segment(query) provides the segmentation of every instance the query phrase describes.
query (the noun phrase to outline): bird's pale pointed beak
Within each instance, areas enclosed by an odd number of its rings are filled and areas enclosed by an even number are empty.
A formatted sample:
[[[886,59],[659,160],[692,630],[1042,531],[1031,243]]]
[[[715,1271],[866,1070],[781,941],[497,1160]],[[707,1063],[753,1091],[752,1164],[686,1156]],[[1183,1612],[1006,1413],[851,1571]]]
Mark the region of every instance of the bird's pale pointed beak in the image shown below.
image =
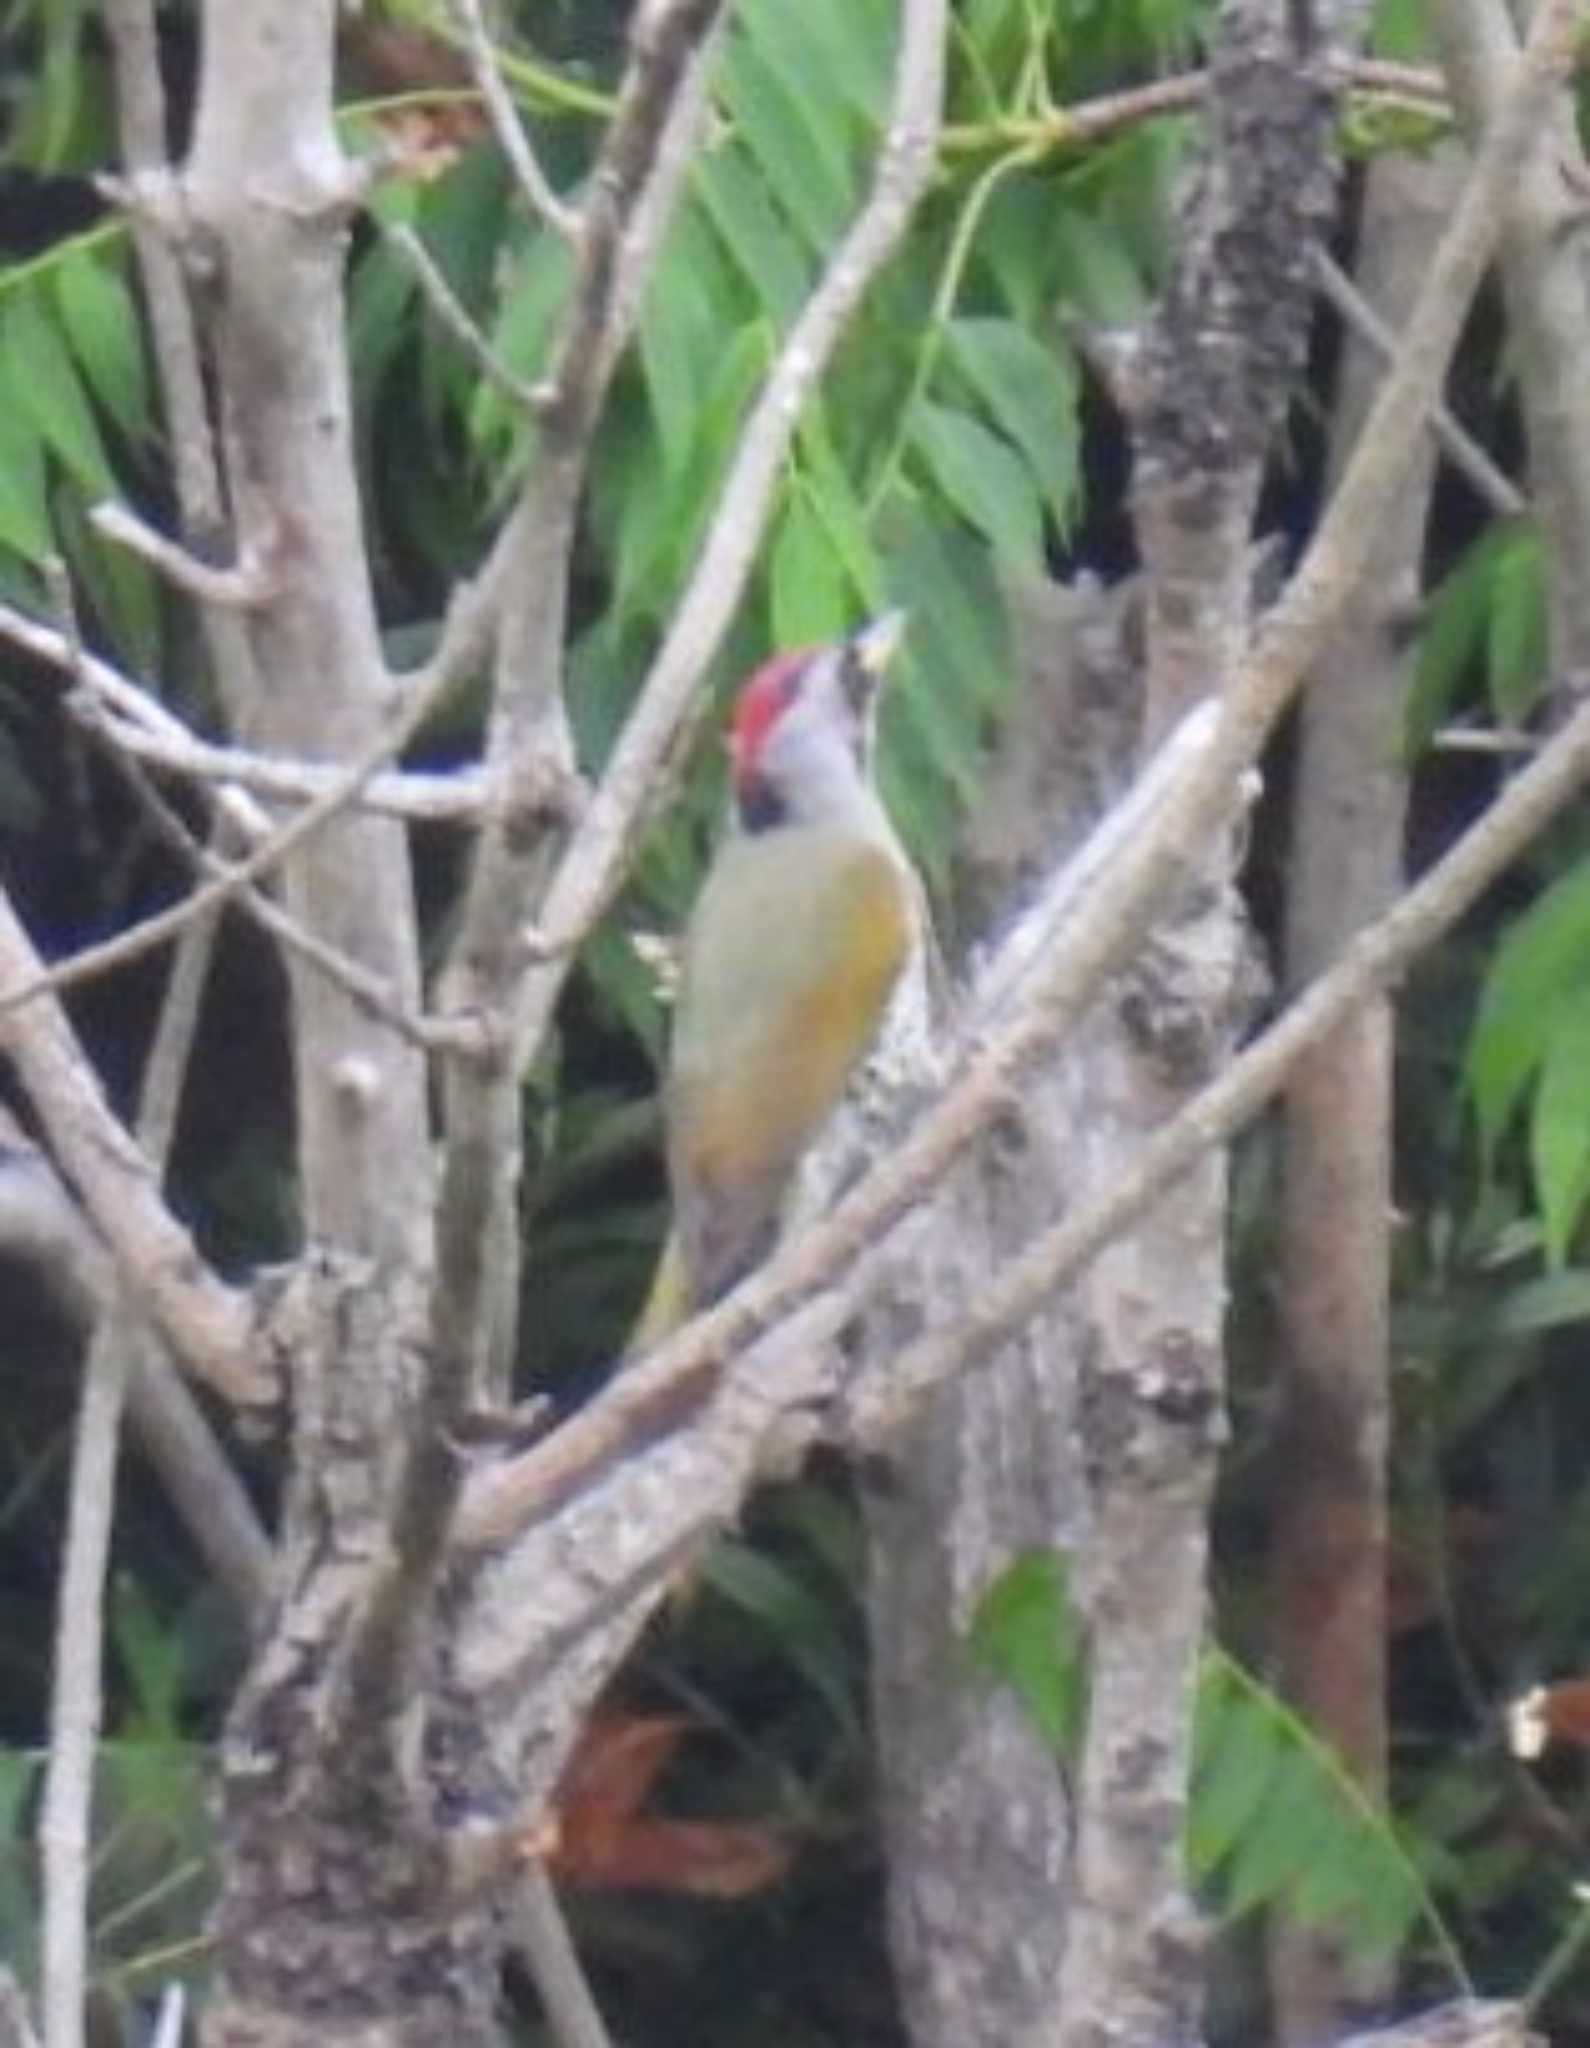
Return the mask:
[[[901,645],[907,625],[907,615],[904,610],[895,609],[881,615],[858,630],[851,638],[850,644],[857,667],[875,683],[880,680]]]

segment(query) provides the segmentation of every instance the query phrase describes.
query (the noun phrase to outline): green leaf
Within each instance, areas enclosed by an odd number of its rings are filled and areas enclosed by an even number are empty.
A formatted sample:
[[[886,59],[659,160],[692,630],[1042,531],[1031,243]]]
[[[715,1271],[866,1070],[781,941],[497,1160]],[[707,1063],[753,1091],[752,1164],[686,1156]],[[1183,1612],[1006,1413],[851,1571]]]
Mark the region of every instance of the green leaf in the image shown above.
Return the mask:
[[[110,1609],[110,1634],[134,1698],[133,1714],[139,1740],[176,1741],[179,1731],[179,1703],[184,1681],[186,1657],[181,1635],[158,1616],[139,1582],[129,1573],[123,1572],[113,1582]]]
[[[695,186],[721,240],[780,334],[788,328],[801,306],[810,268],[794,237],[768,201],[765,187],[751,165],[743,144],[733,136],[700,155],[695,168]]]
[[[703,288],[704,245],[710,231],[688,208],[676,220],[661,261],[655,268],[642,303],[638,327],[639,351],[648,395],[668,472],[677,473],[686,461],[694,441],[703,390],[714,369],[725,324]]]
[[[973,263],[987,270],[999,299],[1021,327],[1035,333],[1052,324],[1051,307],[1064,290],[1066,251],[1055,243],[1056,214],[1052,178],[1020,169],[1002,179],[987,202],[973,253]]]
[[[25,409],[45,442],[68,470],[96,495],[109,495],[115,486],[94,418],[59,328],[46,309],[41,293],[31,289],[14,292],[5,303],[0,340],[0,370],[6,385],[5,401]]]
[[[1488,689],[1494,715],[1504,724],[1521,722],[1539,701],[1547,674],[1547,567],[1543,539],[1533,521],[1510,521],[1492,560],[1487,648]]]
[[[1464,1981],[1460,1956],[1411,1857],[1389,1818],[1294,1711],[1222,1650],[1207,1650],[1199,1682],[1187,1830],[1189,1864],[1206,1882],[1218,1871],[1215,1890],[1221,1910],[1234,1918],[1254,1907],[1283,1903],[1303,1921],[1331,1924],[1356,1953],[1380,1955],[1398,1946],[1421,1919],[1459,1982]]]
[[[951,505],[1002,555],[1019,566],[1040,571],[1043,565],[1042,516],[1035,487],[1028,471],[1009,444],[967,415],[923,400],[914,410],[911,441]]]
[[[1281,1766],[1281,1750],[1269,1727],[1230,1686],[1220,1687],[1212,1669],[1201,1682],[1196,1722],[1192,1784],[1186,1819],[1186,1846],[1191,1872],[1200,1881],[1210,1878],[1246,1834],[1268,1798],[1273,1779]]]
[[[1078,209],[1062,209],[1055,216],[1052,230],[1062,298],[1091,323],[1106,327],[1127,327],[1137,323],[1148,299],[1144,281],[1113,230]]]
[[[69,480],[60,481],[52,499],[63,550],[80,579],[99,624],[132,666],[149,672],[158,669],[162,635],[161,593],[153,571],[142,559],[99,534],[86,520],[88,494]]]
[[[1565,1327],[1590,1320],[1590,1271],[1579,1268],[1551,1272],[1512,1286],[1485,1315],[1485,1328],[1501,1336],[1518,1336]]]
[[[872,614],[884,608],[885,591],[881,564],[869,530],[865,509],[833,447],[820,404],[809,406],[799,432],[798,447],[813,512],[819,518],[864,610]]]
[[[1010,1687],[1047,1744],[1064,1760],[1076,1756],[1087,1720],[1088,1666],[1085,1633],[1070,1597],[1069,1562],[1062,1553],[1051,1549],[1032,1551],[1016,1559],[983,1591],[967,1634],[967,1647],[975,1664]]]
[[[793,8],[787,0],[742,0],[736,18],[759,55],[802,104],[808,123],[825,138],[824,147],[834,158],[834,168],[841,180],[849,180],[844,127],[835,117],[836,103],[874,123],[886,106],[889,78],[886,42],[881,63],[877,36],[867,33],[869,15],[875,18],[880,10],[859,0],[805,0]]]
[[[1520,715],[1534,700],[1544,669],[1544,598],[1542,556],[1538,534],[1531,520],[1504,519],[1494,522],[1451,568],[1427,607],[1405,719],[1405,745],[1411,757],[1421,752],[1454,706],[1473,673],[1483,671],[1493,705],[1504,718]]]
[[[1072,358],[1044,346],[1013,321],[997,318],[960,318],[949,323],[948,338],[952,356],[997,426],[1023,455],[1059,526],[1064,527],[1071,516],[1078,487],[1080,381]]]
[[[731,460],[748,405],[763,376],[771,347],[765,323],[755,319],[721,348],[698,416],[693,449],[686,467],[672,475],[665,471],[657,444],[648,440],[633,456],[632,480],[624,492],[613,551],[617,601],[625,613],[656,618],[664,611],[714,511],[720,479]]]
[[[1509,929],[1497,949],[1483,988],[1465,1059],[1465,1072],[1483,1143],[1492,1150],[1511,1119],[1522,1092],[1544,1056],[1560,1004],[1590,983],[1590,863],[1585,861],[1560,878]]]
[[[385,373],[411,329],[409,314],[417,299],[420,286],[410,265],[391,244],[383,240],[374,242],[360,258],[352,272],[347,289],[347,341],[355,399],[358,438],[362,448],[378,415]]]
[[[82,26],[88,0],[52,0],[42,11],[44,42],[37,92],[29,96],[30,133],[27,140],[26,158],[39,169],[54,171],[63,168],[80,115],[84,81]]]
[[[735,36],[729,43],[721,74],[721,94],[738,132],[764,176],[776,202],[817,254],[829,250],[845,227],[852,207],[851,181],[835,163],[824,123],[811,119],[808,109],[745,39]]]
[[[858,1729],[853,1660],[847,1640],[830,1603],[817,1597],[793,1572],[734,1538],[725,1538],[712,1546],[702,1567],[702,1577],[726,1602],[764,1626],[783,1654],[829,1708],[840,1727],[851,1736]]]
[[[493,327],[490,340],[500,357],[523,381],[533,382],[545,365],[555,327],[567,300],[573,273],[573,254],[564,238],[548,230],[537,233],[528,244]],[[489,379],[480,380],[469,416],[471,435],[477,445],[488,445],[506,430],[523,429],[522,415],[503,391]]]
[[[150,393],[140,317],[118,262],[81,249],[72,251],[56,268],[53,279],[57,310],[74,356],[95,399],[131,439],[142,438],[150,426]]]
[[[1532,1109],[1530,1138],[1532,1167],[1544,1225],[1548,1261],[1554,1268],[1563,1266],[1590,1188],[1590,989],[1586,987],[1555,1007]]]
[[[804,490],[798,488],[787,494],[776,525],[770,559],[772,645],[786,647],[822,643],[843,635],[853,611],[847,596],[847,577],[824,524]]]
[[[600,995],[647,1049],[660,1066],[667,1039],[667,1013],[660,999],[656,969],[639,956],[628,934],[606,921],[598,924],[582,951],[581,962]]]
[[[43,562],[55,548],[47,495],[45,451],[34,423],[14,404],[0,400],[0,542],[34,564]]]

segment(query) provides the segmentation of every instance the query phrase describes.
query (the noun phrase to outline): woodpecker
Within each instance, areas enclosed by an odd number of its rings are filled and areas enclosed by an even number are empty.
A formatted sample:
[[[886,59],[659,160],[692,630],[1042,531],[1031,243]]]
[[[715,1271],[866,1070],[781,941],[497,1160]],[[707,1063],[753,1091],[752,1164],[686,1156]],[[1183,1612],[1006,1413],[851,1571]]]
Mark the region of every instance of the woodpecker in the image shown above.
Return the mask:
[[[903,633],[904,615],[890,612],[837,644],[776,655],[753,675],[739,696],[729,735],[733,816],[687,926],[664,1102],[673,1227],[631,1349],[655,1342],[726,1292],[767,1254],[777,1234],[781,1205],[800,1156],[837,1103],[854,1067],[868,1049],[918,934],[918,883],[870,778],[874,716],[879,686]]]

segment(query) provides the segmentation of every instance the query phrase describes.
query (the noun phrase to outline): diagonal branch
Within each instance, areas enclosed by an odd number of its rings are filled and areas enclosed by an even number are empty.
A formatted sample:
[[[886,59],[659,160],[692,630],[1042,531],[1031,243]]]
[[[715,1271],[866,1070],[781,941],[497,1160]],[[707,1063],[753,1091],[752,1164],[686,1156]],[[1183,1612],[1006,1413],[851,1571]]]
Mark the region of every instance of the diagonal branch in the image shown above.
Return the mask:
[[[255,1355],[253,1321],[246,1296],[222,1283],[201,1261],[190,1235],[165,1206],[148,1159],[113,1113],[58,1001],[48,996],[17,1009],[0,996],[0,1048],[8,1056],[49,1138],[52,1151],[76,1189],[134,1299],[187,1372],[244,1404],[270,1398],[274,1390]],[[0,891],[0,991],[17,985],[37,990],[44,971],[7,894]]]
[[[522,192],[533,212],[558,234],[571,238],[578,229],[579,215],[559,198],[538,163],[502,78],[478,0],[453,0],[453,11],[463,31],[471,72],[484,102],[495,133]]]
[[[334,769],[323,789],[285,824],[170,909],[155,914],[98,945],[84,948],[54,968],[45,969],[28,948],[34,971],[18,977],[12,987],[0,988],[0,1016],[134,959],[180,934],[188,925],[254,883],[357,802],[369,782],[403,750],[453,680],[445,670],[431,670],[424,686],[411,692],[387,719],[378,737],[351,761]],[[12,631],[12,624],[0,606],[0,630]]]
[[[1443,935],[1590,779],[1590,707],[1582,708],[1453,847],[1386,915],[1350,941],[1333,967],[1316,979],[1231,1065],[1146,1144],[1106,1193],[1040,1234],[992,1283],[985,1296],[956,1328],[919,1339],[900,1352],[881,1373],[865,1375],[845,1401],[846,1439],[877,1446],[930,1388],[1009,1337],[1104,1245],[1133,1223],[1202,1153],[1226,1141],[1276,1093],[1301,1055],[1324,1039],[1369,995],[1394,983],[1413,959]]]
[[[85,1362],[73,1452],[66,1541],[58,1587],[49,1758],[39,1830],[44,1875],[43,2006],[45,2048],[81,2048],[84,2040],[90,1827],[94,1767],[102,1704],[103,1597],[111,1534],[122,1415],[141,1338],[124,1288],[100,1316]],[[214,919],[191,928],[175,963],[146,1069],[137,1124],[138,1143],[161,1171],[169,1154],[216,935]]]
[[[490,1021],[500,1035],[496,1060],[445,1076],[443,1165],[437,1224],[437,1275],[431,1303],[434,1411],[404,1511],[404,1528],[416,1536],[415,1570],[429,1545],[416,1537],[422,1527],[439,1543],[457,1476],[433,1448],[488,1382],[500,1393],[509,1373],[518,1295],[519,1067],[502,1024],[525,966],[525,944],[577,786],[560,689],[569,560],[589,449],[612,370],[632,331],[638,304],[705,112],[707,56],[723,0],[666,0],[636,13],[625,83],[591,179],[583,212],[575,281],[541,405],[534,464],[514,513],[476,587],[497,594],[494,698],[486,767],[492,798],[475,853],[458,930],[441,982],[443,1010]]]

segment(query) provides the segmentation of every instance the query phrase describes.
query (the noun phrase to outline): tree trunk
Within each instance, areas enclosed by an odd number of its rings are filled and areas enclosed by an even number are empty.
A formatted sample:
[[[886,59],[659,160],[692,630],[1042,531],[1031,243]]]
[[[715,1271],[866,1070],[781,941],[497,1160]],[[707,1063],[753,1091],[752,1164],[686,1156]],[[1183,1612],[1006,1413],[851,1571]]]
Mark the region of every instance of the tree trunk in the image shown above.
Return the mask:
[[[1386,1769],[1385,1615],[1388,1322],[1392,1217],[1392,1007],[1379,995],[1296,1069],[1286,1099],[1278,1249],[1282,1376],[1270,1577],[1270,1640],[1277,1682],[1374,1797],[1383,1795]],[[1295,991],[1325,969],[1352,935],[1395,901],[1400,886],[1404,789],[1397,732],[1435,456],[1428,444],[1387,527],[1374,597],[1340,638],[1302,705],[1285,946],[1286,983]],[[1400,330],[1417,289],[1418,258],[1450,211],[1460,159],[1446,148],[1426,158],[1382,158],[1368,170],[1357,266],[1358,288],[1393,330]],[[1270,1932],[1270,1982],[1279,2037],[1297,2044],[1323,2039],[1375,2007],[1387,1992],[1385,1968],[1354,1964],[1329,1935],[1277,1920]],[[1382,371],[1381,359],[1359,337],[1347,340],[1333,436],[1332,475],[1347,461]]]

